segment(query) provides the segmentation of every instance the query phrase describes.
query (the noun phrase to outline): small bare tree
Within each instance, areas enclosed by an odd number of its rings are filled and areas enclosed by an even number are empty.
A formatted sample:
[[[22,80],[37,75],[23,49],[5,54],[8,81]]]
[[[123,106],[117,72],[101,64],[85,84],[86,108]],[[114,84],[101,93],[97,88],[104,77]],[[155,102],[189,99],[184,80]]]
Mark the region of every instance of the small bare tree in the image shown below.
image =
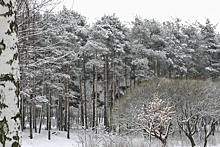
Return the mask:
[[[171,124],[172,116],[173,113],[174,115],[174,111],[172,111],[172,107],[166,106],[166,104],[164,100],[160,99],[160,97],[159,93],[155,93],[153,98],[151,102],[148,105],[144,104],[140,110],[140,114],[138,115],[138,119],[140,120],[143,127],[144,127],[144,131],[148,133],[149,135],[154,137],[158,139],[162,142],[163,146],[166,146]]]
[[[220,93],[218,89],[219,89],[220,85],[218,82],[214,83],[215,82],[211,82],[211,83],[204,85],[205,90],[207,91],[204,99],[199,101],[198,104],[198,112],[200,116],[198,128],[199,132],[198,132],[200,137],[203,141],[203,145],[204,147],[208,146],[208,141],[209,137],[213,135],[214,136],[215,131],[215,127],[220,117],[220,100],[219,95]],[[202,142],[201,140],[200,142]]]

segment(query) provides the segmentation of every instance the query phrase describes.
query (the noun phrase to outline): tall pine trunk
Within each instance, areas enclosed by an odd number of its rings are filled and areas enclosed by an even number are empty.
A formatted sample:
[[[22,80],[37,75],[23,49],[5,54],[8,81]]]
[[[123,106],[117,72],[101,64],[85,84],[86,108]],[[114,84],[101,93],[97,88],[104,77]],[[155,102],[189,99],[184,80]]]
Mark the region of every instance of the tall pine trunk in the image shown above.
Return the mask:
[[[81,78],[78,80],[80,80],[79,84],[80,82],[80,107],[81,111],[80,115],[81,121],[81,125],[84,126],[84,102],[83,97],[82,84],[82,79],[81,74],[79,78]]]
[[[37,125],[36,122],[37,124],[36,117],[37,119],[36,109],[36,105],[34,101],[33,106],[33,124],[34,132],[37,133]]]
[[[47,111],[48,109],[47,114],[48,114],[47,116],[48,118],[47,117],[48,122],[48,126],[47,124],[48,128],[48,140],[52,139],[51,138],[51,91],[49,90],[48,102],[47,107]]]
[[[79,108],[80,112],[80,115],[81,125],[84,126],[84,102],[83,98],[84,100],[83,96],[82,81],[82,77],[80,73],[79,78],[79,83],[80,97],[80,110]],[[78,60],[78,66],[80,69],[80,60]]]
[[[109,116],[110,114],[109,123],[109,130],[110,132],[113,131],[113,109],[115,97],[116,91],[116,84],[115,80],[116,82],[115,69],[115,63],[113,63],[112,68],[113,68],[112,79],[111,91],[110,106],[110,112]]]
[[[84,53],[83,54],[83,72],[84,78],[83,76],[84,80],[84,85],[83,83],[84,87],[84,109],[85,121],[84,119],[85,123],[85,128],[87,129],[88,128],[87,119],[87,99],[86,90],[87,92],[86,83],[86,69],[85,65],[86,63],[85,58],[86,60]]]
[[[107,132],[108,130],[109,125],[108,122],[108,58],[109,57],[105,56],[104,72],[104,127],[105,125]]]
[[[32,94],[31,94],[29,102],[29,128],[30,126],[29,131],[30,135],[30,139],[33,139],[33,129],[32,116],[32,112],[33,102],[33,98]]]
[[[45,104],[42,103],[41,107],[40,116],[40,120],[38,133],[39,133],[40,135],[42,126],[43,116],[43,111],[44,107],[42,106]]]
[[[95,126],[96,130],[95,128],[97,134],[98,119],[98,77],[97,79],[98,72],[98,68],[96,64],[95,67]]]
[[[63,105],[62,101],[62,97],[60,96],[59,95],[58,106],[58,119],[59,117],[58,125],[59,127],[58,128],[61,132],[63,129],[62,125],[63,121],[63,116],[62,118],[63,114],[63,112],[62,114],[63,110],[62,103]]]
[[[92,92],[92,108],[93,112],[92,117],[92,130],[95,130],[95,118],[96,120],[95,115],[95,65],[93,65],[93,77]]]
[[[67,139],[70,139],[70,111],[69,98],[67,101]]]
[[[65,113],[64,118],[64,122],[65,126],[64,124],[64,130],[67,131],[67,123],[68,119],[67,121],[68,117],[67,114],[68,114],[67,110],[68,111],[67,103],[68,99],[68,79],[65,79],[64,84],[64,91],[65,95],[64,93],[65,96],[64,101]],[[65,67],[65,74],[68,74],[68,69],[69,71],[68,67],[69,69],[68,64],[66,64]]]

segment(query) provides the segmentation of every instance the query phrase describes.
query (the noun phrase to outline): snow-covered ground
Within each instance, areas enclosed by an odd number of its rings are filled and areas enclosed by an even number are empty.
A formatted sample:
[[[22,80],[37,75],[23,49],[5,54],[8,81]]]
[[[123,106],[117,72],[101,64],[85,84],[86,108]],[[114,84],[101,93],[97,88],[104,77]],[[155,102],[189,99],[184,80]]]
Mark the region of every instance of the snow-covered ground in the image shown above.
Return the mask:
[[[74,134],[74,132],[70,134],[71,139],[67,139],[67,133],[63,131],[52,131],[51,138],[51,140],[48,140],[47,135],[47,131],[43,130],[42,130],[41,134],[35,133],[33,139],[30,139],[28,130],[25,130],[22,134],[22,147],[135,147],[146,146],[147,142],[143,141],[145,140],[144,138],[134,139],[133,137],[129,136],[123,136],[125,137],[115,135],[103,134],[95,134],[94,132],[90,131],[86,133],[82,130],[81,131],[77,130]]]
[[[134,136],[126,135],[122,136],[105,134],[96,134],[91,131],[90,131],[86,133],[82,130],[76,130],[70,134],[70,139],[67,139],[67,133],[63,131],[58,131],[52,130],[51,133],[51,140],[48,140],[47,135],[47,131],[43,130],[42,130],[41,134],[35,133],[33,139],[30,139],[28,130],[25,130],[22,134],[23,139],[22,140],[22,147],[145,147],[143,146],[152,147],[161,147],[161,144],[158,140],[152,139],[151,143],[148,139],[138,136]],[[188,141],[185,137],[186,136],[178,137],[174,137],[170,136],[168,140],[168,147],[190,147],[190,145]],[[209,143],[208,147],[220,147],[220,132],[216,133],[214,137],[210,137],[209,139]],[[200,145],[197,139],[197,147],[202,147],[202,142]]]
[[[79,139],[76,134],[71,133],[71,139],[67,139],[66,134],[67,136],[66,132],[56,132],[55,134],[51,134],[51,140],[48,140],[47,133],[47,131],[43,130],[42,130],[41,134],[35,133],[32,140],[29,138],[29,134],[28,130],[22,133],[22,147],[81,147],[79,140]],[[52,133],[54,132],[56,131],[52,131]]]

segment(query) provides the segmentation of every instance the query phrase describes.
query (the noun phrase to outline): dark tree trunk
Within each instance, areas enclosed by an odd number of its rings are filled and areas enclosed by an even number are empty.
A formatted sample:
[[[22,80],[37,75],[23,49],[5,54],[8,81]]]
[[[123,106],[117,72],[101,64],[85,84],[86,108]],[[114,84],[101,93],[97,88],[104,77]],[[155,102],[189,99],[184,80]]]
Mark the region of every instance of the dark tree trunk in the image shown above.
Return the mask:
[[[65,106],[64,110],[65,108],[64,113],[64,125],[63,128],[64,126],[64,131],[67,131],[67,108],[68,110],[67,105],[67,98],[65,98],[64,105],[65,105],[64,108]]]
[[[25,111],[25,107],[24,109],[25,103],[24,96],[21,96],[21,118],[22,116],[21,121],[21,126],[22,132],[25,128],[25,115],[26,117]]]
[[[30,139],[33,139],[33,132],[32,119],[32,109],[33,101],[32,97],[33,97],[31,94],[30,98],[29,107],[29,123],[30,129],[29,127],[30,131]]]
[[[189,139],[192,147],[195,147],[196,145],[194,140],[192,136],[187,136]]]
[[[106,55],[105,59],[104,70],[104,127],[105,125],[107,132],[108,130],[109,125],[108,122],[108,59]]]
[[[64,131],[67,131],[67,91],[66,90],[67,84],[65,81],[64,85],[65,89],[64,88],[65,93],[64,104]]]
[[[62,100],[63,102],[61,95],[59,98],[59,121],[60,119],[59,124],[59,130],[62,131],[63,131],[63,105],[62,107],[63,103]]]
[[[84,103],[82,89],[82,78],[80,74],[80,100],[81,98],[80,103],[81,112],[80,115],[81,121],[81,125],[84,126]]]
[[[67,139],[70,139],[70,112],[69,99],[67,102]]]
[[[52,139],[51,138],[51,93],[49,90],[48,103],[47,105],[48,111],[47,110],[48,115],[48,119],[47,117],[48,122],[48,126],[47,124],[48,128],[48,140]]]
[[[83,54],[83,59],[84,63],[83,64],[83,68],[84,82],[84,107],[85,121],[85,128],[88,129],[87,116],[87,99],[86,90],[87,92],[86,83],[86,69],[85,65],[86,63],[85,58],[86,60],[84,53]]]
[[[133,71],[133,84],[135,88],[136,84],[136,74],[135,76],[136,72],[135,74],[135,68]]]
[[[93,79],[92,92],[92,108],[93,112],[92,119],[92,130],[96,129],[95,128],[95,66],[93,66]]]
[[[129,81],[130,85],[129,88],[130,86],[130,90],[131,92],[132,82],[132,71],[130,71],[130,83]]]
[[[204,147],[207,147],[208,140],[209,139],[205,137],[204,142]]]
[[[36,123],[37,125],[36,118],[37,120],[36,109],[36,105],[34,104],[33,108],[34,106],[33,111],[33,125],[35,133],[37,133],[37,127]]]
[[[162,147],[166,147],[167,143],[167,140],[166,139],[162,139],[161,141],[162,143]]]
[[[40,115],[40,121],[38,134],[39,133],[40,135],[41,131],[42,124],[43,116],[43,103],[42,105]]]
[[[96,130],[95,128],[97,134],[98,119],[98,77],[97,79],[98,73],[98,68],[96,64],[95,67],[95,126]]]

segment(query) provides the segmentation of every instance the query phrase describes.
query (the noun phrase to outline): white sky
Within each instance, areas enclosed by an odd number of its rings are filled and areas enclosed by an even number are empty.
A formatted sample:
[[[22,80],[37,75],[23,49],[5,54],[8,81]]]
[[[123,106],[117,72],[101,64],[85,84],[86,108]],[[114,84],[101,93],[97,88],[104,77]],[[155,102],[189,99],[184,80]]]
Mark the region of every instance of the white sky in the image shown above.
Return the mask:
[[[115,13],[117,17],[119,17],[121,21],[129,22],[134,20],[134,17],[137,15],[144,19],[144,18],[151,19],[153,18],[162,22],[162,21],[171,20],[172,17],[176,18],[177,17],[183,20],[189,20],[193,22],[197,20],[202,23],[204,23],[206,18],[210,19],[211,23],[215,24],[219,23],[217,30],[220,32],[220,0],[64,0],[63,4],[64,4],[69,8],[74,10],[80,13],[86,17],[88,22],[94,22],[102,17],[104,14],[111,15]]]

